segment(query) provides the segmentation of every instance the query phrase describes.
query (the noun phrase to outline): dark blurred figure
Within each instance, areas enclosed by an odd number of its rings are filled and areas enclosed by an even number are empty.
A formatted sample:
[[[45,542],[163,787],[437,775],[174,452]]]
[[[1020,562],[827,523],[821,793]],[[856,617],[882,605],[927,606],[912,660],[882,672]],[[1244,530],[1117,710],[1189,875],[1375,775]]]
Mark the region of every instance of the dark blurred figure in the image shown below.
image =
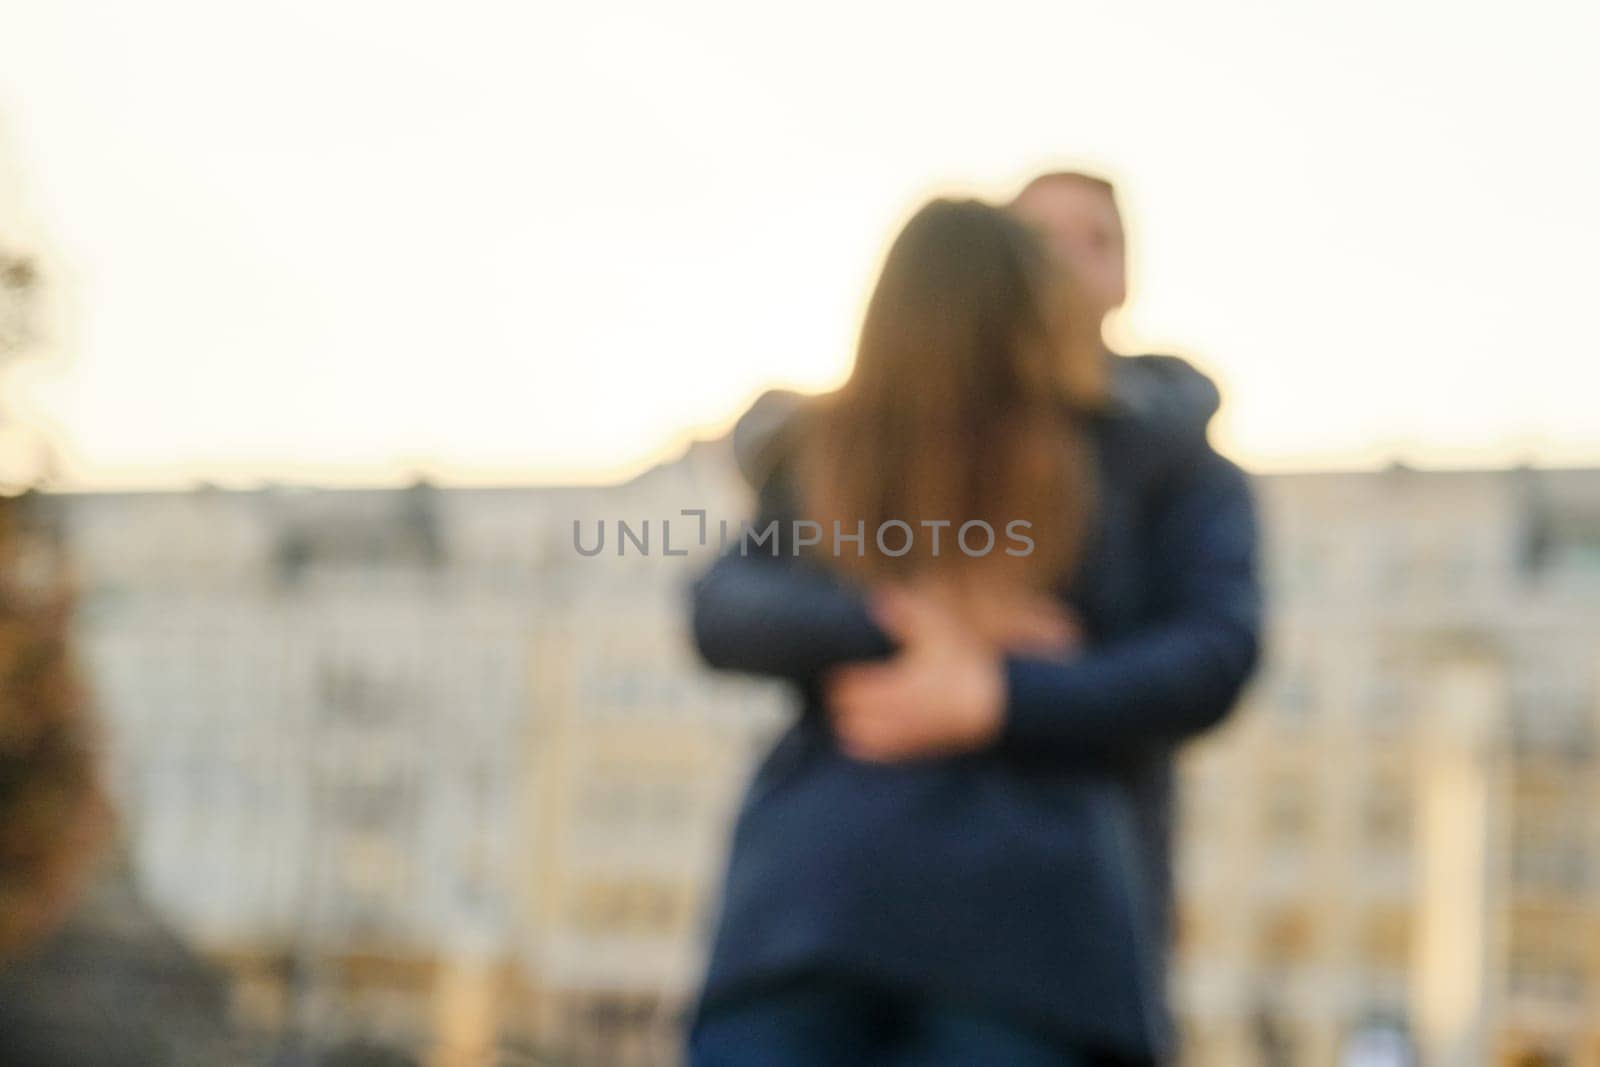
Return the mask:
[[[26,949],[56,930],[76,900],[111,822],[93,751],[87,693],[69,657],[71,597],[42,540],[30,534],[22,518],[32,498],[0,496],[0,961]]]
[[[197,959],[135,896],[129,872],[116,863],[97,878],[84,899],[57,930],[0,970],[0,1062],[10,1067],[179,1067],[261,1063],[235,1042],[227,1027],[226,981],[221,973]]]
[[[136,898],[125,865],[103,862],[113,823],[98,765],[88,693],[71,655],[70,625],[73,596],[50,538],[27,518],[36,497],[0,497],[0,1063],[8,1067],[167,1067],[239,1063],[225,1048],[225,987],[219,976],[197,962]]]

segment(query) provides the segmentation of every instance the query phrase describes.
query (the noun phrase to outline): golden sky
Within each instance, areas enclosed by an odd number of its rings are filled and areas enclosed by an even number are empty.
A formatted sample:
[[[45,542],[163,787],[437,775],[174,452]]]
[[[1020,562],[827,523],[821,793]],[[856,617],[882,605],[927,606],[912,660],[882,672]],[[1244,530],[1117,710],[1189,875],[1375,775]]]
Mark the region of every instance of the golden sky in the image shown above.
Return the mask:
[[[1600,223],[1600,145],[1590,129],[1600,91],[1595,4],[986,3],[669,4],[92,3],[11,4],[0,39],[0,173],[17,179],[0,199],[0,225],[39,243],[62,294],[52,359],[18,385],[65,450],[70,484],[97,487],[287,478],[341,483],[391,480],[413,465],[460,481],[579,481],[623,475],[725,425],[767,383],[827,388],[846,372],[858,314],[885,242],[923,196],[941,192],[1005,195],[1039,167],[1086,164],[1118,179],[1132,226],[1134,297],[1117,330],[1126,348],[1185,353],[1222,382],[1227,395],[1216,438],[1248,467],[1600,462],[1595,286]]]

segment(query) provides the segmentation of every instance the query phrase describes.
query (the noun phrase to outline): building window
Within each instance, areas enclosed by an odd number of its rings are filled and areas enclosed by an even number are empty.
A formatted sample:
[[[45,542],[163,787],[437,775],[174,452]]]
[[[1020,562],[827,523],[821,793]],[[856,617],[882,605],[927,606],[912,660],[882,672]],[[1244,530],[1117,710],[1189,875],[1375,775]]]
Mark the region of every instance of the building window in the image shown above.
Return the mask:
[[[1381,850],[1406,849],[1411,838],[1411,798],[1406,779],[1398,774],[1381,773],[1374,776],[1368,784],[1362,803],[1363,833],[1370,847]]]

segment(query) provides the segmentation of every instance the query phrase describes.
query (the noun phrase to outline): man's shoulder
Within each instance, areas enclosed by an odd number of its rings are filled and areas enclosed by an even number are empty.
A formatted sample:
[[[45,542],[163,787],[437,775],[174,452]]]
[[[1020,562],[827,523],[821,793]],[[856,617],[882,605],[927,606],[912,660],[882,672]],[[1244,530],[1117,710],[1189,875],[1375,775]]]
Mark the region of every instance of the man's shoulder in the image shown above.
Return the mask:
[[[1213,378],[1183,357],[1161,354],[1112,356],[1111,401],[1112,418],[1104,424],[1101,440],[1105,450],[1105,461],[1117,475],[1158,494],[1163,488],[1186,483],[1196,473],[1232,467],[1233,463],[1214,447],[1209,434],[1210,423],[1221,405],[1221,393]]]
[[[1221,394],[1214,380],[1188,360],[1176,355],[1151,353],[1136,355],[1113,355],[1110,378],[1112,400],[1117,410],[1134,418],[1154,430],[1179,437],[1205,437],[1210,421],[1220,408]]]

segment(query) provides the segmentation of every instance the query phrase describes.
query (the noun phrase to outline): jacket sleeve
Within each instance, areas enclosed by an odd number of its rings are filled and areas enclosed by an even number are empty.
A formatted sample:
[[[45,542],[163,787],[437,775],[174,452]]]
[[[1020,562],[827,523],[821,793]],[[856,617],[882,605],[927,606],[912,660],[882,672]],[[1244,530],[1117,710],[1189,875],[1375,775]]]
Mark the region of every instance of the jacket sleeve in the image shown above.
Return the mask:
[[[1096,646],[1079,659],[1064,661],[1021,655],[1007,655],[1004,668],[1008,693],[1000,745],[1021,751],[1114,757],[1154,745],[1179,741],[1215,725],[1229,713],[1259,659],[1262,601],[1258,575],[1256,507],[1247,478],[1237,466],[1203,444],[1167,484],[1154,525],[1150,561],[1156,569],[1161,608],[1153,620],[1127,636]]]
[[[860,589],[794,553],[794,512],[782,472],[775,472],[762,488],[756,523],[693,584],[690,593],[693,640],[702,659],[712,668],[782,678],[810,687],[824,669],[842,662],[888,657],[897,646],[872,618]]]

